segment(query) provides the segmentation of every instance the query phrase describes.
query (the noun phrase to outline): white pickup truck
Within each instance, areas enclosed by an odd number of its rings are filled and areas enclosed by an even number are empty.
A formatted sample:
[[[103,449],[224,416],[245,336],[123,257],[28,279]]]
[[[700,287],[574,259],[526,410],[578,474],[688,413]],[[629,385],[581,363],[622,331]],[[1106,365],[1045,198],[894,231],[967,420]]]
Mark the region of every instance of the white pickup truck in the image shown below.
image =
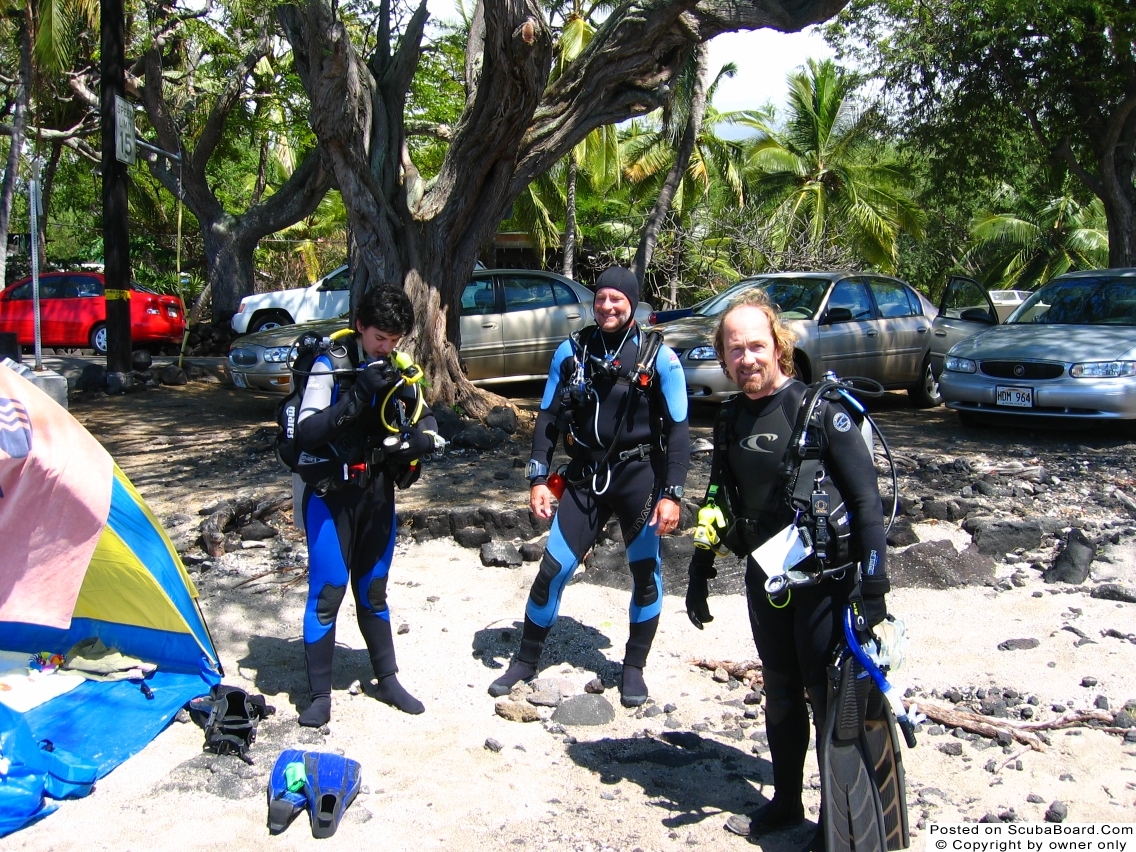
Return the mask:
[[[237,312],[231,320],[232,329],[241,334],[249,333],[310,320],[331,319],[348,312],[350,299],[350,277],[347,265],[343,265],[307,287],[270,292],[248,296],[242,299]]]

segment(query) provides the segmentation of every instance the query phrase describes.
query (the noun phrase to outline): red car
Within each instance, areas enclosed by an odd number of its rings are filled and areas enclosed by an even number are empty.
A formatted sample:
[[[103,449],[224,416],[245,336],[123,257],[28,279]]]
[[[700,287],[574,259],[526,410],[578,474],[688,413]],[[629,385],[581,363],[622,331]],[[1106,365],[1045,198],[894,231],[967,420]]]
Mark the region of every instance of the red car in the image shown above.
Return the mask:
[[[58,348],[92,348],[101,356],[107,353],[106,310],[103,273],[77,271],[42,273],[39,278],[42,346]],[[129,287],[132,344],[180,344],[185,330],[185,309],[179,297],[158,293],[133,282]],[[16,332],[20,346],[34,346],[34,323],[32,282],[30,277],[14,283],[0,292],[0,332]]]

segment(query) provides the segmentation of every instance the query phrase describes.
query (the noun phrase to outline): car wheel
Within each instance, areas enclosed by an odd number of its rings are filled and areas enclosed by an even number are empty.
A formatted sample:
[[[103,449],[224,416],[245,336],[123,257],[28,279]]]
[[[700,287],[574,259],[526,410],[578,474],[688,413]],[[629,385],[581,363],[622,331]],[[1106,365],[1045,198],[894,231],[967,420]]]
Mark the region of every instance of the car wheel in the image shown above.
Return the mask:
[[[92,328],[89,339],[91,347],[95,351],[96,355],[104,356],[108,353],[107,330],[105,323],[98,323]]]
[[[942,403],[942,398],[938,381],[934,376],[928,355],[924,360],[920,373],[921,379],[918,383],[910,388],[908,392],[917,406],[925,408],[936,407]]]
[[[283,326],[293,324],[293,320],[286,312],[278,310],[266,312],[258,316],[249,326],[249,332],[252,333]]]

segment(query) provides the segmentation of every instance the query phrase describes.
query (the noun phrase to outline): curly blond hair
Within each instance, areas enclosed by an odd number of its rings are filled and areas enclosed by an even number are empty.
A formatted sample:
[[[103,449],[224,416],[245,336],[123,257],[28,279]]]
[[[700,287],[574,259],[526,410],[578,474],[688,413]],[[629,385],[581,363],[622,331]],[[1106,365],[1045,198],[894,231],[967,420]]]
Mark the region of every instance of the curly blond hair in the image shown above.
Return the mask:
[[[728,316],[736,310],[745,307],[753,307],[762,310],[768,318],[772,334],[778,354],[779,367],[784,375],[791,378],[796,374],[793,354],[797,336],[784,322],[778,309],[771,301],[765,291],[759,287],[752,287],[742,292],[731,301],[728,307],[721,315],[713,336],[713,347],[720,365],[725,373],[724,342],[724,324]]]

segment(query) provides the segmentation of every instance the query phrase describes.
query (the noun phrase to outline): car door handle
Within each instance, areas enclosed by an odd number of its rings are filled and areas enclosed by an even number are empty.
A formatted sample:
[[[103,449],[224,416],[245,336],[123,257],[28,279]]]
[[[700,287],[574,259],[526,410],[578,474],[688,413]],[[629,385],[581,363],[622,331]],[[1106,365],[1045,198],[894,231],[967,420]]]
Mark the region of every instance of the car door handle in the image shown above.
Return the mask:
[[[938,337],[946,337],[948,332],[944,331],[938,330],[934,332],[934,335]]]
[[[580,319],[582,315],[579,313],[570,313],[566,314],[566,318],[573,320]]]
[[[490,329],[497,328],[497,323],[491,322],[488,323],[484,322],[481,325],[482,328]]]
[[[878,336],[878,332],[876,331],[866,331],[866,336],[870,337],[874,337],[873,338]]]
[[[927,333],[928,329],[925,327],[921,327],[917,329],[917,333],[923,334]]]

